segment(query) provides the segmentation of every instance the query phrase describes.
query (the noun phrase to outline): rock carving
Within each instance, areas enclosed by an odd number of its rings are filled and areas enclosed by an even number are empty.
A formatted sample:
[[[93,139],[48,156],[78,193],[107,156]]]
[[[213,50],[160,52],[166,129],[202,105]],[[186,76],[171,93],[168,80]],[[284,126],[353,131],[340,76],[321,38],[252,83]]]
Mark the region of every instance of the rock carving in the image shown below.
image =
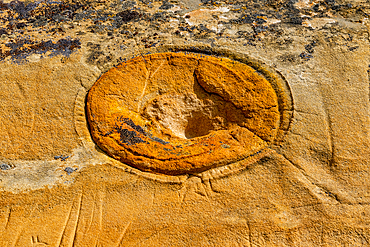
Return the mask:
[[[195,173],[238,161],[255,154],[266,148],[275,138],[279,129],[280,117],[278,98],[274,89],[268,80],[251,67],[245,64],[227,59],[188,53],[176,53],[167,52],[136,57],[104,73],[93,86],[87,96],[87,115],[92,137],[99,147],[114,158],[141,170],[160,174],[175,175]]]

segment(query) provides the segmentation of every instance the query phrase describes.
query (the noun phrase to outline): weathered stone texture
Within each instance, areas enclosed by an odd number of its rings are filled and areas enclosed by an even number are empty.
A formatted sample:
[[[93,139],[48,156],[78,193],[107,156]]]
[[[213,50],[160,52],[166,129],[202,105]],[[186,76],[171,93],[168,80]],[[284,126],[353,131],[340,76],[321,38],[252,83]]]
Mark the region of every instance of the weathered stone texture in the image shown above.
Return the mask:
[[[139,1],[55,1],[0,1],[0,246],[287,246],[369,246],[370,237],[369,130],[369,57],[370,3],[364,0],[220,1],[209,0]],[[157,142],[161,145],[190,141],[196,144],[189,149],[190,155],[203,152],[198,145],[201,139],[213,135],[219,151],[213,156],[208,154],[185,164],[180,162],[154,162],[159,157],[164,157],[152,143]],[[248,129],[237,149],[231,145],[230,132],[243,128]],[[107,133],[119,116],[124,116],[111,139]],[[146,84],[146,72],[158,69],[157,77]],[[254,93],[248,101],[243,91],[254,87]],[[120,129],[131,136],[122,142]],[[167,61],[162,69],[154,63]],[[188,115],[200,120],[191,123]],[[127,150],[135,154],[127,159]],[[228,80],[217,81],[220,76]]]

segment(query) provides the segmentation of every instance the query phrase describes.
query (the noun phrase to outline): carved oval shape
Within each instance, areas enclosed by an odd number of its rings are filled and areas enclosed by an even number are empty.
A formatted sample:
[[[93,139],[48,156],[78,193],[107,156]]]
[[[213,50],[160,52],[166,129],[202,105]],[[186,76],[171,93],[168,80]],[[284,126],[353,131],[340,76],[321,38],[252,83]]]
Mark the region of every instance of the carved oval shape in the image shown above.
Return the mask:
[[[195,173],[241,160],[262,150],[276,137],[279,126],[280,116],[277,95],[270,83],[250,66],[227,59],[194,54],[173,53],[169,52],[136,57],[110,70],[101,76],[88,93],[87,102],[87,115],[92,137],[99,147],[114,158],[141,170],[160,174],[175,175]]]

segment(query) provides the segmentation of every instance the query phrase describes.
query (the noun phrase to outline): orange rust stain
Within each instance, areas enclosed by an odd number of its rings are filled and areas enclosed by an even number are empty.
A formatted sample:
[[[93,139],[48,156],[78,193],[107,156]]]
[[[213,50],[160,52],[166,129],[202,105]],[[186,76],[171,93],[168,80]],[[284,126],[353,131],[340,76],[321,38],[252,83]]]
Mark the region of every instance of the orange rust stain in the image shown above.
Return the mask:
[[[172,175],[195,173],[237,161],[254,154],[266,147],[276,137],[280,116],[276,94],[269,82],[251,67],[244,64],[227,59],[194,54],[172,53],[168,52],[136,57],[108,71],[94,85],[87,96],[87,114],[92,136],[97,145],[115,159],[144,171]]]

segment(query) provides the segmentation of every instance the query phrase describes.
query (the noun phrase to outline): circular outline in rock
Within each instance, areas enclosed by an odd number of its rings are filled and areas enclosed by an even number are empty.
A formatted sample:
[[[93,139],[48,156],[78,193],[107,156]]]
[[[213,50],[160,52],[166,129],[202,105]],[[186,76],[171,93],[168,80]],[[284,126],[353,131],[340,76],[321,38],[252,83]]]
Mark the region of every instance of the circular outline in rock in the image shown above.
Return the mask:
[[[151,50],[150,53],[173,52],[189,52],[227,58],[246,64],[254,69],[260,74],[267,78],[270,83],[273,87],[278,97],[280,117],[280,123],[278,133],[274,141],[268,146],[273,148],[281,142],[290,125],[293,111],[293,103],[289,86],[283,77],[279,72],[264,64],[244,54],[230,51],[226,49],[214,48],[206,46],[188,47],[190,46],[167,46]],[[234,163],[208,169],[208,170],[193,174],[205,179],[212,179],[229,175],[244,169],[246,167],[274,151],[268,147],[255,154]],[[93,141],[88,131],[85,113],[82,107],[85,103],[86,90],[82,90],[76,98],[76,106],[75,110],[76,120],[76,128],[86,149],[93,153],[100,149]],[[185,180],[188,175],[175,175],[157,174],[149,173],[127,165],[111,158],[107,157],[114,165],[123,169],[128,172],[132,173],[162,182],[181,183]],[[140,57],[144,52],[138,54]]]

